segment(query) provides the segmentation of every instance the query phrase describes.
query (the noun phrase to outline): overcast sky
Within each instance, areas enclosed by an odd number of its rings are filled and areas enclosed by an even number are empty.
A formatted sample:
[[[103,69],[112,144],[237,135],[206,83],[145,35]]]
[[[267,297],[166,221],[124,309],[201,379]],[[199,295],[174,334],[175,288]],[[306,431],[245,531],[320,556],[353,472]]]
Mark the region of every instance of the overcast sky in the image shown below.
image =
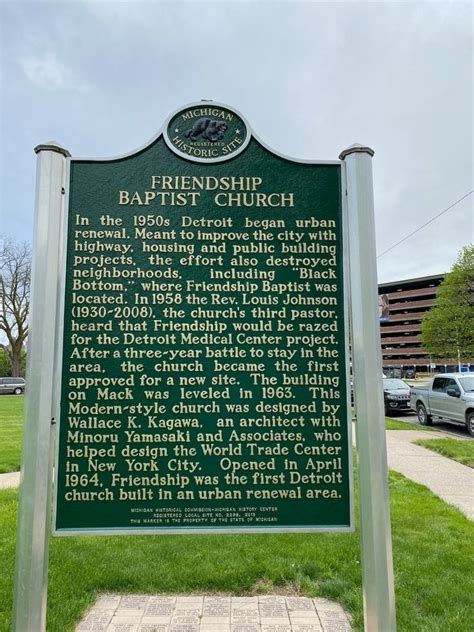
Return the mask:
[[[36,160],[33,147],[54,139],[76,156],[111,157],[137,148],[156,134],[169,114],[183,105],[206,97],[232,106],[243,113],[258,136],[277,151],[298,159],[335,160],[341,150],[358,141],[376,150],[373,163],[378,254],[426,222],[473,189],[473,28],[471,2],[297,2],[224,2],[156,2],[2,1],[0,7],[2,28],[1,107],[1,233],[18,241],[32,241]],[[473,195],[469,196],[420,232],[378,259],[379,281],[384,282],[446,272],[451,268],[461,247],[473,242]]]

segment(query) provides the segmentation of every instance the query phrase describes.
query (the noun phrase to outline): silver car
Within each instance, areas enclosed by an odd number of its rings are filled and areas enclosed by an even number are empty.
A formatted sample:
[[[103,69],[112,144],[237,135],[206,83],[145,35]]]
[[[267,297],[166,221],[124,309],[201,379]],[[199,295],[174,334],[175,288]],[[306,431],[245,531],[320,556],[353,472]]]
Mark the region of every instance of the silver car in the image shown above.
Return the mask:
[[[14,394],[19,395],[23,393],[25,389],[26,383],[24,378],[18,377],[0,377],[0,394]]]

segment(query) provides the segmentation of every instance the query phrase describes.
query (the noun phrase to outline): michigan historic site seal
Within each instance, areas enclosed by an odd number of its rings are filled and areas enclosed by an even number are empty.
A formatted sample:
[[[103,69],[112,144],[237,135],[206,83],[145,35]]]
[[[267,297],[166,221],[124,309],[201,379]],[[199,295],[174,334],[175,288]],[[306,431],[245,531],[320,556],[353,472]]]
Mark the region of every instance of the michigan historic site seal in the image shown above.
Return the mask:
[[[219,162],[230,159],[244,150],[250,140],[250,131],[242,116],[225,106],[209,101],[205,101],[185,107],[171,116],[165,128],[164,134],[165,142],[174,152],[182,157],[198,162]]]

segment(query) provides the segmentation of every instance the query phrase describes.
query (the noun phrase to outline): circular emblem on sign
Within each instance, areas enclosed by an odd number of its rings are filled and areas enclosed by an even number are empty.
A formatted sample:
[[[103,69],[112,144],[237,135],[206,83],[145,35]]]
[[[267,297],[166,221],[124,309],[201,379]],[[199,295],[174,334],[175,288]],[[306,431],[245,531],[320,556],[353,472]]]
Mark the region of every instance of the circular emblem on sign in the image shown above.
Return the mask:
[[[245,149],[250,139],[250,131],[242,116],[227,107],[211,102],[202,102],[185,107],[171,116],[165,127],[164,137],[167,144],[173,151],[180,156],[196,162],[218,162],[230,159]]]

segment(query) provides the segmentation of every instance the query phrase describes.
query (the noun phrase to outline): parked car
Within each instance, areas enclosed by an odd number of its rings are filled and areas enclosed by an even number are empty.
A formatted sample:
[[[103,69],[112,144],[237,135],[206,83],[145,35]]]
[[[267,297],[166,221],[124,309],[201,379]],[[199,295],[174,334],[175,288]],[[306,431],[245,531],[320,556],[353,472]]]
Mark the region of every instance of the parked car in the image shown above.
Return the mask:
[[[406,412],[411,413],[412,411],[410,407],[410,386],[402,380],[397,378],[383,378],[383,385],[385,412],[386,414]]]
[[[0,394],[14,394],[18,395],[23,394],[26,386],[25,379],[20,377],[0,377]]]
[[[412,388],[410,402],[411,408],[416,411],[420,425],[431,425],[435,416],[450,422],[466,426],[470,435],[474,437],[474,373],[448,373],[435,376],[429,385]]]

